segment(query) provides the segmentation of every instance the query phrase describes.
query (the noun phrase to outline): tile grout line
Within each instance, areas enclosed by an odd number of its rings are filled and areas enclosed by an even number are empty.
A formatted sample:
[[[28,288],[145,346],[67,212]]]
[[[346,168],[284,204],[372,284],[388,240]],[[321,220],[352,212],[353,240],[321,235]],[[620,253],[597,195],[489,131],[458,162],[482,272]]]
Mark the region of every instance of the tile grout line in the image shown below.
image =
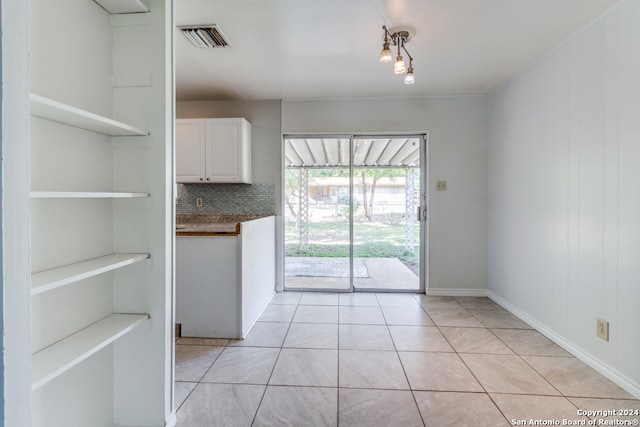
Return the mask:
[[[486,395],[490,400],[495,407],[504,418],[509,424],[509,420],[506,415],[503,411],[496,403],[480,380],[478,379],[476,375],[470,368],[450,341],[440,328],[440,326],[436,326],[441,334],[454,351],[458,358],[484,391],[484,395]],[[475,318],[471,312],[469,314]],[[467,312],[466,308],[462,307]],[[484,327],[485,330],[489,328]],[[483,326],[482,322],[480,322]]]
[[[336,382],[337,386],[336,407],[336,426],[339,427],[340,423],[340,349],[341,351],[340,341],[340,298],[338,294],[338,313],[337,336],[336,350],[337,364],[337,375]]]
[[[385,315],[381,307],[382,314],[385,321],[386,328],[393,345],[396,356],[399,362],[406,380],[410,393],[423,425],[423,426],[427,427],[425,421],[419,406],[413,389],[409,379],[404,365],[397,349],[397,347]]]
[[[544,376],[539,372],[532,366],[516,351],[503,340],[492,331],[492,329],[487,326],[486,329],[497,338],[502,342],[510,349],[514,352],[515,356],[519,358],[525,365],[529,367],[547,383],[563,397],[567,400],[565,395],[554,385]],[[492,328],[495,329],[505,329],[524,330],[528,329],[512,328]],[[484,325],[484,323],[479,318],[478,320]],[[473,313],[469,313],[473,316],[477,318]]]
[[[254,425],[259,411],[262,404],[270,383],[272,377],[280,357],[281,353],[292,323],[298,308],[299,304],[296,304],[296,308],[294,311],[293,315],[288,323],[288,326],[281,343],[280,344],[277,356],[268,379],[267,380],[262,394],[255,411],[252,421],[250,425]]]
[[[498,394],[531,396],[535,396],[558,397],[563,398],[571,404],[577,411],[577,406],[571,401],[553,384],[543,375],[525,360],[520,354],[497,335],[492,329],[501,329],[524,330],[530,330],[526,329],[512,327],[508,328],[498,328],[500,327],[489,328],[482,320],[475,316],[473,312],[469,312],[471,315],[484,325],[486,330],[487,330],[513,352],[515,356],[523,362],[544,380],[549,385],[561,395],[552,395],[513,393],[495,393]],[[509,423],[509,420],[490,394],[487,391],[487,395],[497,408]],[[478,379],[478,381],[484,389],[484,387]],[[469,371],[473,373],[469,367]],[[464,359],[461,358],[465,364]]]

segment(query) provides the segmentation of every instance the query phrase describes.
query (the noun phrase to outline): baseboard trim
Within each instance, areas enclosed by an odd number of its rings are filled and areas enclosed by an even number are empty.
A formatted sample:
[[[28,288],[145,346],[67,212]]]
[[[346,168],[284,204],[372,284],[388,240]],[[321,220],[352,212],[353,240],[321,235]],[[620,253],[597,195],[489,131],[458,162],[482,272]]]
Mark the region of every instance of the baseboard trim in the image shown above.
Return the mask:
[[[463,289],[441,288],[428,288],[425,293],[430,296],[464,296],[483,297],[487,296],[487,289]]]
[[[491,291],[487,291],[487,296],[495,302],[533,327],[548,338],[570,353],[583,362],[591,367],[628,392],[636,398],[640,399],[640,385],[624,374],[581,348],[565,338],[552,329],[548,327]]]

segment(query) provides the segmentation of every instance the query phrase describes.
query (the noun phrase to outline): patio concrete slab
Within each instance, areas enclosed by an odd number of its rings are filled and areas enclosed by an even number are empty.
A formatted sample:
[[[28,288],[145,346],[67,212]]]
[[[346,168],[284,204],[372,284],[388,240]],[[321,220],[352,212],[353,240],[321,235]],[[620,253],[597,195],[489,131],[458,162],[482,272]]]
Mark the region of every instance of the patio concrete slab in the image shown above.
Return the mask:
[[[368,273],[368,277],[354,277],[354,289],[363,290],[420,290],[419,278],[397,258],[358,258],[354,260],[357,265],[363,264]],[[289,272],[294,273],[291,269],[286,269],[285,288],[290,289],[330,289],[345,290],[349,289],[349,277],[336,277],[335,271],[343,270],[345,261],[349,262],[344,258],[317,258],[322,260],[321,267],[315,270],[312,262],[304,262],[308,269],[302,271],[299,267],[304,264],[300,262],[300,257],[286,257],[286,264],[291,260],[296,263],[295,275],[289,275]],[[310,257],[306,260],[312,261],[316,258]],[[332,259],[335,264],[332,266]],[[331,276],[327,277],[330,272]]]

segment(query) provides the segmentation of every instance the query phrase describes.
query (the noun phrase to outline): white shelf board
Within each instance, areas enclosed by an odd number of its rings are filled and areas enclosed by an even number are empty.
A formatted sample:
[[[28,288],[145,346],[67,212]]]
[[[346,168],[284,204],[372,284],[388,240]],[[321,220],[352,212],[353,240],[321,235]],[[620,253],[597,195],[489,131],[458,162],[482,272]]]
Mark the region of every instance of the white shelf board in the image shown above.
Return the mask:
[[[32,355],[32,391],[37,389],[102,349],[144,322],[148,318],[148,314],[113,314]]]
[[[112,199],[119,198],[146,198],[150,197],[149,193],[133,192],[85,192],[51,191],[31,191],[30,194],[31,198],[69,199],[96,198],[108,198]]]
[[[111,14],[143,13],[149,12],[148,7],[140,0],[93,0]]]
[[[148,135],[148,132],[136,127],[123,123],[56,101],[31,93],[30,96],[30,115],[36,116],[68,125],[111,136],[143,136]]]
[[[131,253],[116,253],[96,258],[40,272],[35,273],[31,275],[31,295],[36,295],[57,288],[91,277],[136,263],[143,261],[149,258],[149,254]]]

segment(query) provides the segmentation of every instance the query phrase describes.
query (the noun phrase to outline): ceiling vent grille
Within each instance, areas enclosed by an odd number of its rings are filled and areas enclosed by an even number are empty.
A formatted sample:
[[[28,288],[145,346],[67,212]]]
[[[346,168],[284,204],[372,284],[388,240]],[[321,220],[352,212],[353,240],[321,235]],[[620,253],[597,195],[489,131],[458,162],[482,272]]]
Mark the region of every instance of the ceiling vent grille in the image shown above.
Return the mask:
[[[230,46],[229,42],[220,30],[216,25],[206,25],[202,26],[181,26],[180,29],[191,43],[198,48],[221,48]]]

